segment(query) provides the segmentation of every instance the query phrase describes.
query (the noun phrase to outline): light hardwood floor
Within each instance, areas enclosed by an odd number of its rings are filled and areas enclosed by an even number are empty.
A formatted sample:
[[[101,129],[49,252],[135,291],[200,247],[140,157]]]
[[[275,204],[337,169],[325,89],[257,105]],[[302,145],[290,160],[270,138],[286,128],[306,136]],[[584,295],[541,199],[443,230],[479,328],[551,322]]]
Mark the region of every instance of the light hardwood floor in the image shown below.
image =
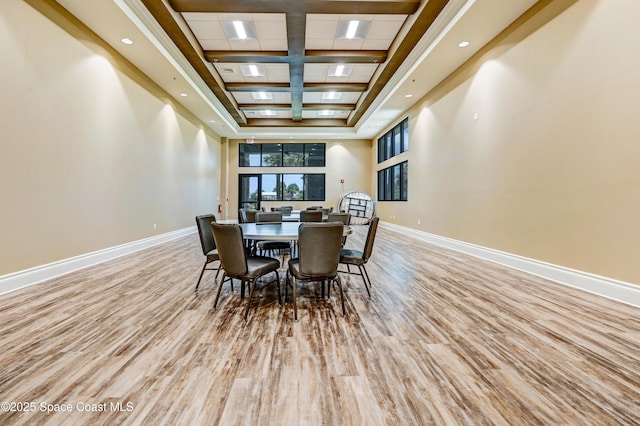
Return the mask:
[[[300,290],[299,322],[294,324],[291,304],[278,307],[274,285],[264,287],[246,325],[241,318],[246,301],[225,285],[217,311],[211,310],[214,298],[213,273],[207,272],[198,294],[193,291],[203,259],[196,234],[0,297],[0,402],[33,403],[28,412],[0,411],[0,425],[26,424],[315,425],[454,425],[462,424],[567,425],[640,424],[640,310],[622,304],[380,229],[368,270],[373,281],[372,298],[368,298],[359,276],[346,277],[347,317],[342,317],[335,288],[330,300],[317,298],[318,289]],[[44,413],[42,404],[70,404],[71,412]],[[365,228],[357,226],[347,245],[357,247],[363,243]],[[85,412],[86,404],[107,411]],[[111,410],[120,402],[123,411]]]

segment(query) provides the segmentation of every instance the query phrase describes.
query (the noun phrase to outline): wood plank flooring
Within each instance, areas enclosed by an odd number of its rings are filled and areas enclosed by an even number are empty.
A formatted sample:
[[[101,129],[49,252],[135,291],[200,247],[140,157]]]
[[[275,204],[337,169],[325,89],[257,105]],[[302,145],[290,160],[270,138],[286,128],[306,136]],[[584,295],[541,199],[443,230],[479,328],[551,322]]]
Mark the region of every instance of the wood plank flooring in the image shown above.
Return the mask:
[[[373,282],[372,297],[368,299],[360,276],[345,276],[347,317],[341,315],[337,289],[332,290],[331,299],[320,299],[318,287],[300,288],[299,322],[294,324],[291,304],[278,307],[274,285],[262,287],[247,324],[241,319],[245,301],[225,283],[218,310],[211,310],[215,296],[212,272],[206,272],[199,293],[193,292],[203,260],[197,234],[86,269],[0,297],[0,402],[14,402],[0,412],[0,425],[28,424],[67,425],[101,424],[192,425],[635,425],[640,424],[640,310],[606,299],[379,229],[373,256],[367,267]],[[357,226],[347,246],[361,247],[367,229]]]

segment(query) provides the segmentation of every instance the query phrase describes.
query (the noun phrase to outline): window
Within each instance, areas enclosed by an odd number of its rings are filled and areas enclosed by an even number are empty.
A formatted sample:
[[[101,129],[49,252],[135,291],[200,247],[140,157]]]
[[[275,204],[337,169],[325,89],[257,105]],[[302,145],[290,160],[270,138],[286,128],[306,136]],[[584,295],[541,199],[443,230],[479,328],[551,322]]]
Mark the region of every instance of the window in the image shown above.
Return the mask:
[[[404,162],[378,171],[378,201],[408,201],[408,161]]]
[[[325,174],[305,174],[288,173],[284,174],[254,174],[240,175],[239,180],[239,203],[241,207],[247,207],[258,208],[261,201],[325,201]]]
[[[261,146],[253,144],[240,144],[239,151],[239,162],[240,166],[252,167],[256,167],[260,166],[261,160]]]
[[[378,164],[400,154],[403,152],[408,151],[409,147],[409,139],[408,118],[405,119],[378,139]]]
[[[277,143],[251,144],[243,143],[239,145],[239,167],[325,167],[325,159],[326,145],[323,143],[299,143],[281,144]]]

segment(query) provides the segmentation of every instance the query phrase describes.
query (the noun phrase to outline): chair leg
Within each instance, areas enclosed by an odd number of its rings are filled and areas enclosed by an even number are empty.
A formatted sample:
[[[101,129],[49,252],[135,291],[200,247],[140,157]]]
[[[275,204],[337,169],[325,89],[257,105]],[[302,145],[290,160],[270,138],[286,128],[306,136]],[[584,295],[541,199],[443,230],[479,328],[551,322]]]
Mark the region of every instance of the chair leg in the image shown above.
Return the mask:
[[[277,270],[275,271],[276,277],[277,290],[278,298],[278,302],[279,306],[282,306],[281,297],[280,280],[278,271]]]
[[[249,311],[252,298],[256,285],[257,279],[259,278],[255,278],[251,281],[249,299],[247,303],[247,305],[244,316],[244,321],[247,322],[248,316]]]
[[[344,301],[344,293],[340,277],[338,276],[340,275],[336,275],[335,279],[337,282],[339,287],[341,300],[341,304],[343,316],[346,316],[346,313]]]
[[[358,265],[359,271],[360,269],[360,274],[362,277],[369,297],[371,297],[369,286],[371,285],[366,281],[369,281],[369,278],[367,273],[366,272],[366,267],[365,269],[364,265]]]
[[[203,275],[207,265],[210,262],[206,261],[205,262],[201,271],[199,278],[197,282],[197,284],[195,288],[195,291],[197,291]],[[217,279],[217,276],[216,277]]]
[[[293,297],[294,317],[294,321],[296,322],[298,321],[297,310],[297,302],[296,298],[297,296],[297,281],[295,277],[294,276],[292,281],[293,293]]]
[[[226,271],[223,275],[222,279],[219,284],[217,294],[214,303],[214,310],[217,306],[217,305],[221,292],[223,284],[225,280],[226,275]]]

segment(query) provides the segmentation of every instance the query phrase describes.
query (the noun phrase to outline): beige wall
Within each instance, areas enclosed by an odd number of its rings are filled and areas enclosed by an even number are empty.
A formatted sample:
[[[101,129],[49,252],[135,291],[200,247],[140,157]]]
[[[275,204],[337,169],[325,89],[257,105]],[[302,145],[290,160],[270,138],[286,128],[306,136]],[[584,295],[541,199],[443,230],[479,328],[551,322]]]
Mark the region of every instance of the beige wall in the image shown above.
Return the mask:
[[[640,3],[636,0],[581,0],[572,5],[571,1],[554,1],[549,8],[516,28],[436,90],[426,96],[408,112],[410,129],[410,151],[403,156],[380,165],[374,164],[374,171],[394,162],[409,159],[409,203],[379,203],[378,210],[382,219],[435,234],[632,283],[640,283],[640,124],[638,104],[640,97]]]
[[[219,137],[204,130],[192,116],[172,104],[168,96],[94,36],[71,24],[64,29],[20,0],[3,0],[0,4],[0,50],[3,56],[0,71],[0,182],[0,275],[56,261],[194,225],[194,215],[213,211],[219,191]]]
[[[280,168],[238,167],[239,151],[239,144],[246,140],[229,140],[228,166],[229,176],[226,210],[229,218],[237,219],[238,199],[238,174],[265,173],[325,173],[325,195],[327,199],[323,202],[313,201],[281,202],[266,202],[261,205],[268,207],[284,205],[291,205],[296,209],[303,209],[309,206],[322,204],[327,207],[336,207],[341,197],[345,192],[354,191],[372,192],[370,176],[371,172],[371,140],[295,140],[291,139],[281,140],[260,140],[256,139],[255,143],[326,143],[326,167],[318,167],[298,168],[286,167]],[[339,182],[344,178],[344,183]]]

